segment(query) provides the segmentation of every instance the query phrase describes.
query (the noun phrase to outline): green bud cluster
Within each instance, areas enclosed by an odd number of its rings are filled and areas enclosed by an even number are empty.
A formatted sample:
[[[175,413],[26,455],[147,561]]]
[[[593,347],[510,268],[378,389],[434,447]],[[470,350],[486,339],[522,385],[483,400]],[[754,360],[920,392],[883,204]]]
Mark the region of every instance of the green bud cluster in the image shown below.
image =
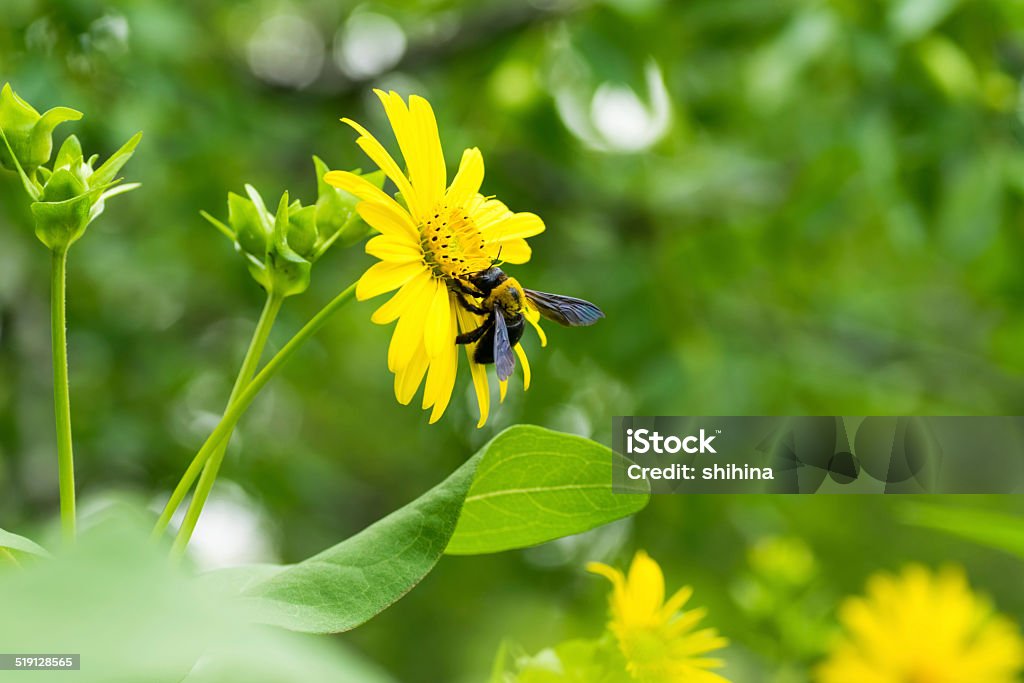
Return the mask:
[[[361,220],[355,210],[358,199],[350,194],[326,184],[322,178],[329,170],[322,160],[314,156],[313,160],[317,178],[318,196],[315,204],[303,206],[299,200],[291,200],[287,191],[283,194],[274,213],[269,212],[260,193],[250,185],[245,186],[246,196],[228,193],[228,218],[227,224],[202,211],[203,217],[234,242],[237,251],[245,258],[252,277],[267,291],[283,298],[301,293],[308,289],[312,265],[334,244],[353,245],[368,235],[373,230]],[[383,184],[383,174],[379,172],[364,176],[379,187]]]
[[[103,212],[106,200],[115,195],[135,189],[139,184],[121,184],[116,175],[132,155],[142,136],[139,132],[101,165],[96,168],[97,154],[85,159],[79,140],[73,135],[69,136],[60,147],[52,167],[47,167],[52,153],[54,128],[61,122],[81,119],[81,113],[65,107],[54,108],[41,115],[6,84],[0,92],[0,166],[18,173],[28,194],[32,200],[31,209],[35,222],[35,234],[50,250],[58,251],[65,250],[83,235],[88,225]]]

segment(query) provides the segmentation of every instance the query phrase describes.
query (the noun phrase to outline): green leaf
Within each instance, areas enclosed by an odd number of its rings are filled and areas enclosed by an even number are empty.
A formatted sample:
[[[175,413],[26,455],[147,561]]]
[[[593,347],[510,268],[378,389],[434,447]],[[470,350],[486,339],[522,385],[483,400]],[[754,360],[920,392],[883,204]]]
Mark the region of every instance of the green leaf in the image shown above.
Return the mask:
[[[922,504],[912,504],[907,507],[904,516],[906,521],[911,524],[944,532],[981,545],[1010,553],[1024,559],[1024,518],[994,511],[973,508],[953,507]]]
[[[250,599],[257,620],[298,631],[314,633],[331,633],[349,630],[365,622],[401,598],[424,578],[439,560],[452,533],[464,498],[472,480],[480,455],[468,461],[442,483],[419,498],[347,540],[323,552],[251,585],[242,592],[242,596]],[[263,566],[260,571],[270,572]]]
[[[637,512],[647,505],[649,494],[615,494],[611,490],[613,458],[620,457],[604,446],[584,438],[560,433],[533,426],[518,426],[503,432],[490,443],[465,502],[461,518],[446,553],[457,555],[490,553],[533,545],[564,536],[579,533]]]
[[[50,557],[50,553],[34,542],[27,538],[0,529],[0,549],[4,549],[17,552],[46,558]]]
[[[477,554],[533,545],[565,535],[579,533],[642,509],[649,497],[644,494],[616,495],[611,492],[612,451],[586,439],[521,424],[502,432],[437,487],[353,537],[296,565],[277,568],[270,566],[232,569],[230,577],[216,571],[208,580],[220,586],[235,585],[235,592],[247,603],[255,620],[302,632],[323,633],[347,631],[363,623],[401,598],[424,578],[444,553]]]

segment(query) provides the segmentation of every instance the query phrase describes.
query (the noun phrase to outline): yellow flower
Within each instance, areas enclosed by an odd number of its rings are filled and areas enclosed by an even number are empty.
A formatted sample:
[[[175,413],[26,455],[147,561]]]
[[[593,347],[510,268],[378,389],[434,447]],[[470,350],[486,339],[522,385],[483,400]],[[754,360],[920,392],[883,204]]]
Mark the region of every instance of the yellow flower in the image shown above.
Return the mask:
[[[396,93],[376,90],[392,127],[409,173],[404,173],[382,144],[357,122],[342,119],[360,134],[356,142],[398,188],[398,201],[359,176],[336,170],[325,175],[325,181],[360,198],[357,210],[361,217],[381,234],[368,241],[365,251],[379,259],[358,281],[356,295],[361,301],[398,289],[397,293],[373,313],[371,320],[381,325],[397,321],[388,352],[388,367],[395,375],[395,397],[403,404],[409,404],[426,377],[422,408],[432,408],[430,423],[437,421],[447,408],[454,387],[458,363],[456,335],[477,328],[484,319],[461,308],[448,285],[469,274],[487,269],[500,256],[503,262],[518,264],[528,262],[532,252],[525,239],[543,232],[545,224],[533,213],[513,213],[502,202],[479,194],[484,173],[483,158],[478,148],[465,149],[455,177],[449,186],[436,120],[427,100],[411,95],[408,104]],[[485,366],[473,362],[473,343],[465,346],[480,412],[479,427],[487,421],[490,390]],[[520,345],[514,347],[524,371],[524,388],[528,388],[530,376],[528,360]],[[539,332],[539,313],[531,307],[524,314]],[[501,381],[501,398],[505,395],[506,383]]]
[[[818,683],[1015,683],[1024,665],[1024,646],[1018,628],[1012,621],[995,613],[989,604],[971,591],[962,572],[951,567],[935,574],[920,566],[909,566],[901,575],[877,574],[868,581],[866,596],[847,599],[841,607],[839,616],[846,633],[836,644],[829,659],[816,671]]]
[[[683,587],[665,602],[664,577],[660,566],[642,550],[634,558],[627,577],[621,571],[601,563],[589,563],[586,569],[607,578],[614,584],[610,597],[611,619],[609,627],[627,661],[628,670],[633,679],[645,683],[728,683],[723,677],[708,670],[724,666],[721,660],[703,656],[728,645],[728,641],[712,629],[693,630],[706,614],[704,608],[682,611],[694,591],[689,587]]]

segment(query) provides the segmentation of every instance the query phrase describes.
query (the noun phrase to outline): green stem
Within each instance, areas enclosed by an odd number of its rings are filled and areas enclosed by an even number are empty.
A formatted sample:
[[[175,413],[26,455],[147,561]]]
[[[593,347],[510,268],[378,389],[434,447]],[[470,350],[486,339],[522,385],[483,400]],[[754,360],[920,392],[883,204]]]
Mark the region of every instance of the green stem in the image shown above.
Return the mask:
[[[54,399],[58,456],[60,508],[63,534],[66,540],[73,540],[76,534],[76,516],[74,471],[68,374],[68,364],[66,330],[66,278],[67,248],[52,251],[51,290],[51,340],[54,386]]]
[[[355,293],[355,284],[352,284],[326,305],[272,358],[238,396],[225,413],[220,422],[203,445],[195,458],[195,462],[204,463],[210,458],[219,446],[230,434],[241,417],[262,389],[276,373],[295,353],[305,341],[321,329],[335,313],[351,301]],[[172,548],[172,554],[181,557],[190,539],[191,532],[184,534],[179,533]]]
[[[226,411],[248,385],[255,374],[274,323],[278,317],[284,297],[274,294],[268,294],[251,341],[246,356],[227,401]],[[203,473],[196,487],[196,493],[188,505],[188,509],[178,531],[178,539],[184,537],[185,543],[191,537],[212,489],[231,438],[231,430],[217,446],[213,453],[203,466]],[[190,466],[184,475],[193,474],[186,482],[184,476],[178,483],[160,520],[173,515],[185,493],[195,478],[195,468]]]

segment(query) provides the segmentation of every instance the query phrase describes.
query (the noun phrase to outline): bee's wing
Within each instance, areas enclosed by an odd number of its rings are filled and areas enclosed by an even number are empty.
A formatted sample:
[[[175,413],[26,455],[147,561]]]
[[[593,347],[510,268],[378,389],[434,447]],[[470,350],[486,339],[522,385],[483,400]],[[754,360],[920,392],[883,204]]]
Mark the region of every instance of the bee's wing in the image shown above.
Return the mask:
[[[566,326],[586,326],[594,324],[598,320],[605,317],[604,313],[595,305],[587,301],[577,298],[525,289],[526,297],[539,311],[545,317]]]
[[[494,346],[494,362],[499,380],[504,381],[510,377],[515,367],[515,358],[511,345],[505,319],[501,311],[497,309],[494,314],[495,323]]]

